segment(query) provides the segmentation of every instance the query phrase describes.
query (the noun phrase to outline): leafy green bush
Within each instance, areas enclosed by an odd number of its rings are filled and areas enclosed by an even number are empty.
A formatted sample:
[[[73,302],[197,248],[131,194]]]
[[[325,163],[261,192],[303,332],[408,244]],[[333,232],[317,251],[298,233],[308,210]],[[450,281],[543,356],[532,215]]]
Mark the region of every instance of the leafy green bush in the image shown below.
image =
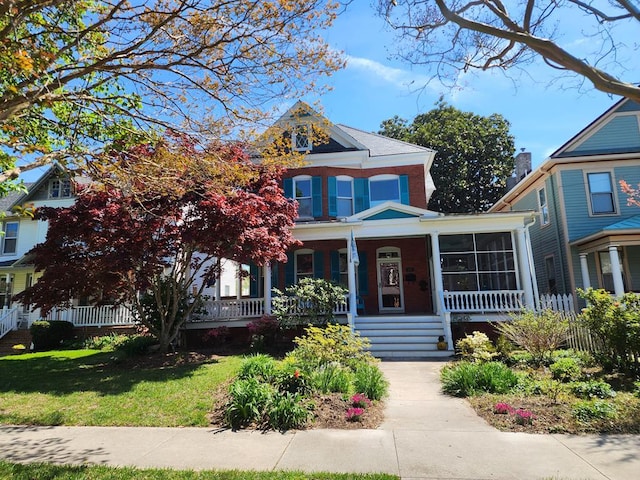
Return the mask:
[[[636,359],[640,359],[640,295],[633,293],[626,293],[620,298],[615,298],[603,289],[596,290],[588,289],[587,291],[578,290],[579,295],[586,299],[588,306],[582,312],[579,319],[603,344],[605,349],[609,354],[614,365],[628,371],[640,369],[640,365]]]
[[[474,363],[463,361],[452,365],[445,366],[441,372],[441,380],[443,392],[450,395],[462,397],[472,396],[483,392],[501,394],[507,393],[514,389],[519,383],[519,376],[505,365],[498,362]]]
[[[294,339],[296,348],[288,354],[292,362],[301,365],[305,370],[310,371],[320,366],[335,362],[351,367],[361,362],[375,363],[375,358],[366,350],[369,346],[368,339],[360,337],[357,332],[352,332],[350,327],[346,325],[329,324],[323,327],[310,326],[305,329],[305,335]]]
[[[352,392],[353,379],[354,375],[352,371],[346,367],[344,367],[337,363],[330,363],[319,367],[313,371],[311,383],[316,390],[322,393],[331,393],[335,392],[348,394]]]
[[[39,351],[44,351],[59,348],[63,342],[74,338],[74,327],[72,322],[51,320],[51,321],[42,320],[34,322],[30,327],[30,332],[34,346],[34,350]]]
[[[305,404],[301,395],[287,392],[273,397],[267,407],[266,417],[268,426],[274,429],[283,431],[285,430],[302,427],[307,421],[311,413],[309,409]]]
[[[254,378],[266,382],[270,382],[276,377],[277,367],[275,360],[271,356],[264,354],[255,354],[244,358],[239,370],[238,378],[245,379]]]
[[[294,394],[308,394],[311,390],[311,386],[307,374],[306,374],[294,366],[283,362],[283,363],[277,371],[275,377],[275,384],[278,390],[283,393],[287,392]]]
[[[491,341],[486,334],[475,330],[472,335],[466,335],[465,338],[459,339],[456,343],[456,349],[462,358],[463,360],[474,361],[490,361],[494,358],[499,355],[496,351]]]
[[[594,420],[598,420],[610,418],[614,418],[617,412],[614,405],[609,402],[601,400],[582,400],[573,405],[572,412],[574,418],[583,423],[588,423]]]
[[[331,323],[335,319],[334,307],[345,304],[348,291],[343,287],[323,279],[303,278],[297,284],[287,287],[284,293],[274,288],[273,307],[272,311],[281,326],[292,326],[308,324],[314,324],[319,325]]]
[[[501,322],[494,325],[498,332],[531,354],[535,365],[540,365],[551,356],[552,352],[560,347],[569,338],[569,323],[562,313],[547,309],[540,312],[526,310],[512,317],[510,321]]]
[[[569,357],[565,358],[560,358],[549,367],[554,379],[567,383],[579,380],[582,376],[582,371],[580,363],[574,358]]]
[[[159,343],[155,337],[147,335],[134,335],[132,336],[128,336],[123,342],[118,345],[117,350],[124,352],[127,356],[143,355],[148,353],[150,347]]]
[[[603,381],[590,380],[585,382],[576,382],[571,385],[571,390],[574,395],[580,398],[587,399],[599,398],[601,399],[612,398],[616,396],[616,393],[609,384]]]
[[[108,335],[98,336],[87,338],[84,342],[84,348],[109,351],[113,351],[117,349],[128,339],[128,335],[121,334],[117,334],[112,332]]]
[[[376,364],[362,363],[357,366],[355,371],[354,386],[356,392],[366,395],[367,398],[371,400],[379,400],[387,394],[388,388],[388,383],[379,367]]]
[[[274,388],[268,384],[263,383],[254,378],[238,379],[231,385],[229,391],[231,398],[227,406],[225,414],[227,422],[234,428],[237,428],[248,425],[253,422],[257,422],[262,420],[264,409],[271,400],[274,394]]]

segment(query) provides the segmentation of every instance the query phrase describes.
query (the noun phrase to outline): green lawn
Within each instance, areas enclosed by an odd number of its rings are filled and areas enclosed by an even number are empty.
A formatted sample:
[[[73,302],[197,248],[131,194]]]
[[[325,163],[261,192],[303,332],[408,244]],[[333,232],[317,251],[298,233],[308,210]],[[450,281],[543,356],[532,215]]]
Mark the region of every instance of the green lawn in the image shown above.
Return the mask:
[[[221,384],[235,375],[242,357],[234,356],[224,357],[217,362],[197,365],[189,364],[164,367],[145,367],[127,360],[119,360],[115,353],[92,350],[69,350],[0,357],[0,423],[12,424],[62,425],[145,426],[204,426],[208,424],[206,416],[213,408],[212,392]]]
[[[44,479],[49,480],[399,480],[398,476],[383,474],[343,474],[321,473],[284,472],[224,471],[199,471],[155,469],[117,468],[99,466],[56,466],[48,464],[32,464],[22,465],[0,461],[0,479],[20,480]]]

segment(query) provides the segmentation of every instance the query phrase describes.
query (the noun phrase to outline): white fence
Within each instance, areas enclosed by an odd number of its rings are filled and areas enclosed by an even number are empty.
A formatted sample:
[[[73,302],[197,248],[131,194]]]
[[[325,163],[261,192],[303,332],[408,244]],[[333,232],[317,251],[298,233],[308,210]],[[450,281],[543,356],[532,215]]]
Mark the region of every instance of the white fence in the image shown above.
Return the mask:
[[[259,318],[264,315],[264,298],[250,298],[248,299],[222,300],[204,302],[203,308],[198,312],[193,314],[190,320],[192,322],[201,322],[215,320],[223,320]]]
[[[563,312],[575,312],[574,301],[573,295],[566,294],[564,295],[559,294],[555,295],[541,295],[539,300],[541,301],[539,305],[541,309],[550,309],[554,311]]]
[[[0,339],[4,337],[8,332],[17,329],[18,312],[18,308],[16,307],[12,309],[4,309],[0,310]]]
[[[102,305],[104,306],[86,306],[74,307],[67,309],[54,309],[45,317],[39,317],[45,320],[58,320],[69,321],[78,327],[125,326],[135,324],[135,319],[130,310],[124,306]]]
[[[461,312],[470,313],[503,312],[516,311],[522,309],[524,305],[524,291],[520,290],[502,290],[498,291],[448,291],[442,292],[444,307],[445,311],[453,313]]]

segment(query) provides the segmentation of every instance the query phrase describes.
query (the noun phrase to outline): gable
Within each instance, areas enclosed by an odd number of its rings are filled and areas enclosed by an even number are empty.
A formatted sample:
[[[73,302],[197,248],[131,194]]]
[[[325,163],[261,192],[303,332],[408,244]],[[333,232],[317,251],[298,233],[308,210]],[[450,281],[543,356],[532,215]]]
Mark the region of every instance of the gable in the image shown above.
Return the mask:
[[[401,218],[414,218],[422,216],[417,214],[407,212],[403,212],[395,209],[390,208],[377,213],[362,219],[366,221],[371,220],[403,219]]]
[[[589,155],[600,155],[624,153],[640,152],[640,104],[632,101],[623,101],[617,105],[594,122],[559,150],[553,157],[569,157]]]

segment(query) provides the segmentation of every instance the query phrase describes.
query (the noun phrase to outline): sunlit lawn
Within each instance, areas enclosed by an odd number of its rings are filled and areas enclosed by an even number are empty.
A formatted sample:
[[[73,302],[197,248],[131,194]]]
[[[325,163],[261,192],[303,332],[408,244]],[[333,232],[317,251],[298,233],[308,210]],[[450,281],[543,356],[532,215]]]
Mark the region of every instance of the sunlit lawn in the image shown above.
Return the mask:
[[[219,385],[235,375],[241,360],[239,356],[222,357],[218,362],[198,365],[183,365],[167,367],[135,367],[131,362],[118,360],[113,353],[90,350],[69,350],[0,357],[0,423],[12,424],[63,425],[143,426],[207,426],[207,413],[213,409],[213,393]]]
[[[100,466],[57,466],[46,464],[32,464],[26,465],[16,464],[0,461],[0,478],[15,480],[45,479],[50,480],[398,480],[398,476],[383,474],[344,474],[322,473],[283,472],[225,471],[197,471],[121,468],[116,468]]]

